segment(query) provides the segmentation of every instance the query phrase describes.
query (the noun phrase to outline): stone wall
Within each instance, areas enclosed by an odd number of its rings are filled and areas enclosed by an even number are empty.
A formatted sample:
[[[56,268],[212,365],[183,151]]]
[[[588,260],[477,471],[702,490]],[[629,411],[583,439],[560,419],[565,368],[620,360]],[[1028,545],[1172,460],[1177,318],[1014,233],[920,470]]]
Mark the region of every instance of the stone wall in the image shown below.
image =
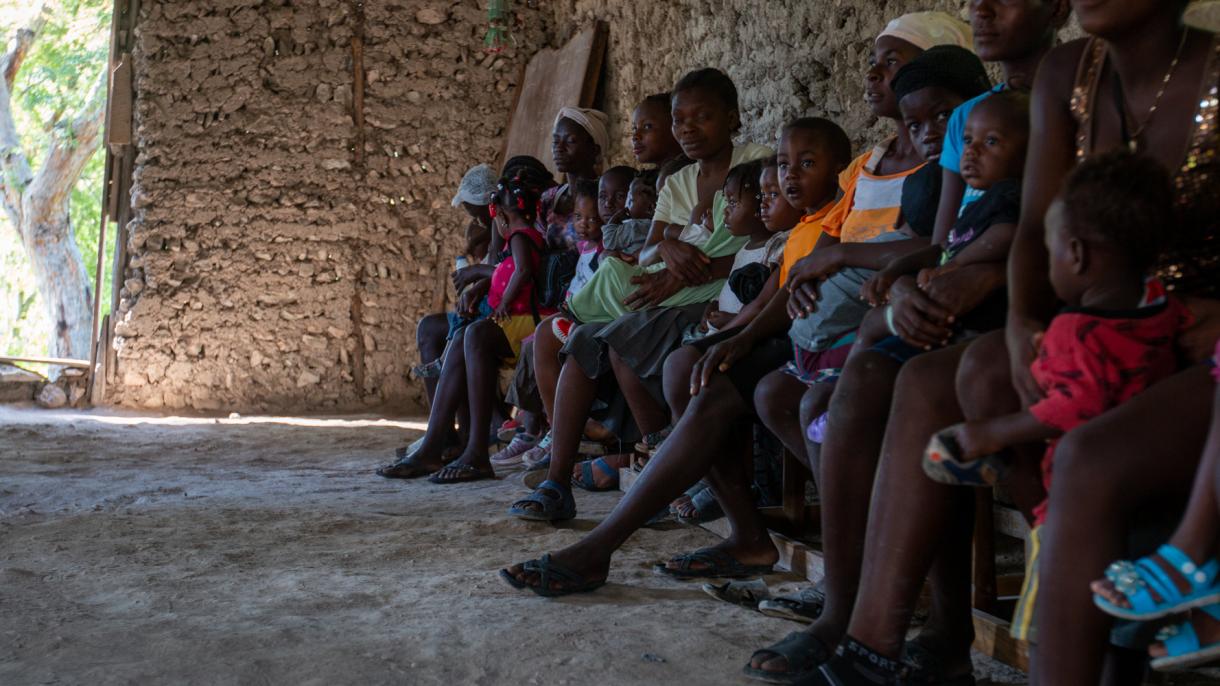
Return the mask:
[[[686,70],[711,65],[727,72],[738,86],[743,122],[742,138],[771,145],[784,121],[799,115],[821,115],[840,123],[860,150],[887,135],[888,126],[876,122],[863,101],[863,76],[873,39],[889,20],[911,10],[943,10],[965,18],[962,0],[664,0],[657,2],[586,0],[556,0],[550,5],[558,35],[594,18],[606,21],[610,27],[604,106],[614,124],[614,160],[631,163],[627,139],[632,109],[646,94],[668,90]]]
[[[128,268],[116,326],[120,365],[110,399],[129,406],[224,410],[347,410],[365,407],[420,408],[423,390],[406,373],[418,361],[413,328],[422,315],[441,310],[452,297],[447,277],[466,221],[448,202],[467,166],[498,157],[521,63],[543,44],[561,45],[572,32],[597,18],[610,24],[603,107],[612,117],[612,160],[630,163],[627,145],[631,109],[646,94],[668,89],[683,72],[701,66],[721,67],[735,79],[742,97],[743,138],[770,144],[783,121],[802,114],[826,115],[843,125],[859,150],[889,133],[862,102],[862,79],[872,39],[890,18],[915,9],[941,9],[965,16],[962,0],[514,0],[513,43],[502,56],[486,56],[480,50],[486,19],[483,0],[161,0],[143,3],[136,60],[139,157]],[[366,82],[363,108],[354,103],[353,39],[361,39]]]
[[[487,16],[480,0],[271,0],[160,1],[142,3],[135,60],[139,157],[132,195],[134,211],[122,300],[115,315],[119,366],[108,399],[132,407],[231,411],[346,410],[371,406],[420,407],[422,390],[406,377],[417,360],[413,331],[420,316],[443,308],[453,257],[461,247],[465,218],[448,203],[464,170],[474,161],[494,161],[499,150],[521,64],[544,41],[541,11],[520,2],[514,45],[497,57],[480,51]],[[353,41],[363,43],[364,106],[355,100]]]

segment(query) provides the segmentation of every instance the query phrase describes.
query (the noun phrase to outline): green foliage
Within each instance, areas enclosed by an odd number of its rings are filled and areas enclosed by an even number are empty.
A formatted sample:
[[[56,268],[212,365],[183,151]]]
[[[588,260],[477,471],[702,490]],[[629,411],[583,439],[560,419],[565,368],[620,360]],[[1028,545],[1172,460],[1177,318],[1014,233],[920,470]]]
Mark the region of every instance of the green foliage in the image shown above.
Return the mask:
[[[14,83],[12,103],[13,114],[23,148],[36,174],[52,141],[70,135],[70,121],[86,107],[105,68],[109,44],[111,3],[107,0],[50,0],[47,5],[48,21],[32,47]],[[50,349],[50,329],[37,296],[32,273],[16,232],[9,227],[7,217],[0,216],[0,333],[0,352],[10,355],[46,355]],[[95,278],[101,208],[100,199],[104,168],[104,151],[100,148],[87,163],[70,196],[70,215],[75,237],[91,279]],[[31,0],[0,0],[0,39],[6,46],[18,28],[27,24],[32,12]],[[101,298],[104,315],[110,309],[114,224],[108,229],[108,244]]]

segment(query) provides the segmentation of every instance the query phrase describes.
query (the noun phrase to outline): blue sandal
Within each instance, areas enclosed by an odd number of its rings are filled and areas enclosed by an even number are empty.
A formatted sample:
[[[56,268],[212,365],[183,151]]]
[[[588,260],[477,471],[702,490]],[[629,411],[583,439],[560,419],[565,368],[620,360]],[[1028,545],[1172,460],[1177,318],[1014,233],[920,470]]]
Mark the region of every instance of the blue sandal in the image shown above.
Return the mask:
[[[539,484],[531,494],[513,503],[507,514],[529,521],[542,521],[553,522],[571,520],[576,516],[576,504],[570,488],[552,480],[546,480]],[[538,507],[528,507],[532,504]],[[557,497],[552,493],[559,493]]]
[[[1214,642],[1205,646],[1201,644],[1200,639],[1193,626],[1188,620],[1178,624],[1168,625],[1159,631],[1156,638],[1163,643],[1168,652],[1165,656],[1152,659],[1150,664],[1153,669],[1161,670],[1182,669],[1210,662],[1220,657],[1220,642]],[[1220,604],[1214,604],[1197,608],[1197,610],[1205,613],[1215,620],[1220,622]]]
[[[1131,607],[1121,607],[1094,593],[1094,604],[1106,613],[1118,618],[1135,621],[1148,621],[1220,601],[1220,587],[1217,577],[1220,572],[1220,562],[1214,559],[1200,566],[1194,563],[1184,552],[1166,543],[1156,553],[1188,582],[1189,590],[1184,593],[1179,590],[1177,582],[1167,574],[1161,565],[1150,557],[1144,557],[1132,562],[1123,560],[1112,563],[1106,571],[1106,576],[1127,599]],[[1161,599],[1154,599],[1153,592]]]

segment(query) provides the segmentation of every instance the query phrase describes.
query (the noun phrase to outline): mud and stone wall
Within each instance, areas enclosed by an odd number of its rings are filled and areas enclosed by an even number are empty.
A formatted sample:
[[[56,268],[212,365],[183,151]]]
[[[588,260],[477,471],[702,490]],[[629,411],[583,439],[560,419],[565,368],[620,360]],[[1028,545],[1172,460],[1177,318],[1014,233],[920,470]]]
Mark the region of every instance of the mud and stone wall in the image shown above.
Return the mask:
[[[461,249],[465,219],[448,203],[466,167],[498,156],[521,63],[544,41],[542,11],[520,2],[515,44],[496,57],[480,51],[487,15],[479,0],[390,0],[339,2],[331,0],[167,0],[142,3],[135,60],[139,157],[132,194],[134,211],[121,301],[116,312],[117,384],[110,387],[109,399],[131,407],[233,411],[344,410],[373,406],[421,406],[421,389],[406,378],[417,357],[413,330],[421,315],[442,309],[454,255]],[[363,103],[353,74],[364,74]]]
[[[917,10],[942,10],[965,17],[962,0],[795,0],[759,2],[755,0],[668,0],[657,2],[586,0],[557,0],[551,6],[558,35],[595,18],[608,22],[610,29],[604,106],[615,124],[613,158],[629,164],[630,152],[626,145],[632,108],[647,94],[668,90],[685,71],[704,66],[719,67],[732,77],[738,88],[743,121],[742,138],[772,146],[782,122],[800,115],[826,116],[843,126],[858,149],[876,142],[889,133],[888,124],[876,122],[863,101],[863,78],[872,41],[889,19]]]
[[[913,10],[939,9],[965,16],[961,0],[514,0],[513,43],[502,56],[485,56],[480,50],[486,19],[483,0],[161,0],[143,4],[136,59],[139,160],[133,197],[136,210],[122,302],[116,315],[120,366],[111,398],[126,405],[211,410],[340,410],[367,407],[421,408],[423,389],[406,374],[417,358],[413,327],[422,315],[440,310],[450,297],[447,277],[465,219],[447,203],[463,171],[473,162],[493,160],[500,150],[521,62],[544,44],[557,45],[594,18],[610,26],[602,106],[612,116],[612,160],[630,163],[627,142],[631,109],[644,95],[668,89],[685,70],[714,65],[731,74],[740,89],[744,139],[770,144],[783,121],[802,114],[826,115],[843,125],[859,150],[888,134],[888,124],[874,120],[862,100],[862,79],[872,39],[888,19]],[[365,74],[364,103],[357,103],[353,73]],[[362,65],[353,63],[353,40],[363,44]]]

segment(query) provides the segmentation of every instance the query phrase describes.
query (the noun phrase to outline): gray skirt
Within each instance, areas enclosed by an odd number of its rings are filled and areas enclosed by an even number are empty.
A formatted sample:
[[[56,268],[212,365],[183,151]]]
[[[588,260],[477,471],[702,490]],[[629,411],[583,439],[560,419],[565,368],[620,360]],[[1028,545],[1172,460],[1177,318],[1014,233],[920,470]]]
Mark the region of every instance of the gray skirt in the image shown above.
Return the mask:
[[[682,345],[683,333],[689,326],[698,324],[707,303],[684,306],[653,308],[624,315],[609,323],[580,325],[574,329],[561,351],[564,356],[573,356],[589,378],[598,378],[612,371],[607,351],[612,348],[634,372],[643,379],[662,376],[665,358],[674,350]]]

